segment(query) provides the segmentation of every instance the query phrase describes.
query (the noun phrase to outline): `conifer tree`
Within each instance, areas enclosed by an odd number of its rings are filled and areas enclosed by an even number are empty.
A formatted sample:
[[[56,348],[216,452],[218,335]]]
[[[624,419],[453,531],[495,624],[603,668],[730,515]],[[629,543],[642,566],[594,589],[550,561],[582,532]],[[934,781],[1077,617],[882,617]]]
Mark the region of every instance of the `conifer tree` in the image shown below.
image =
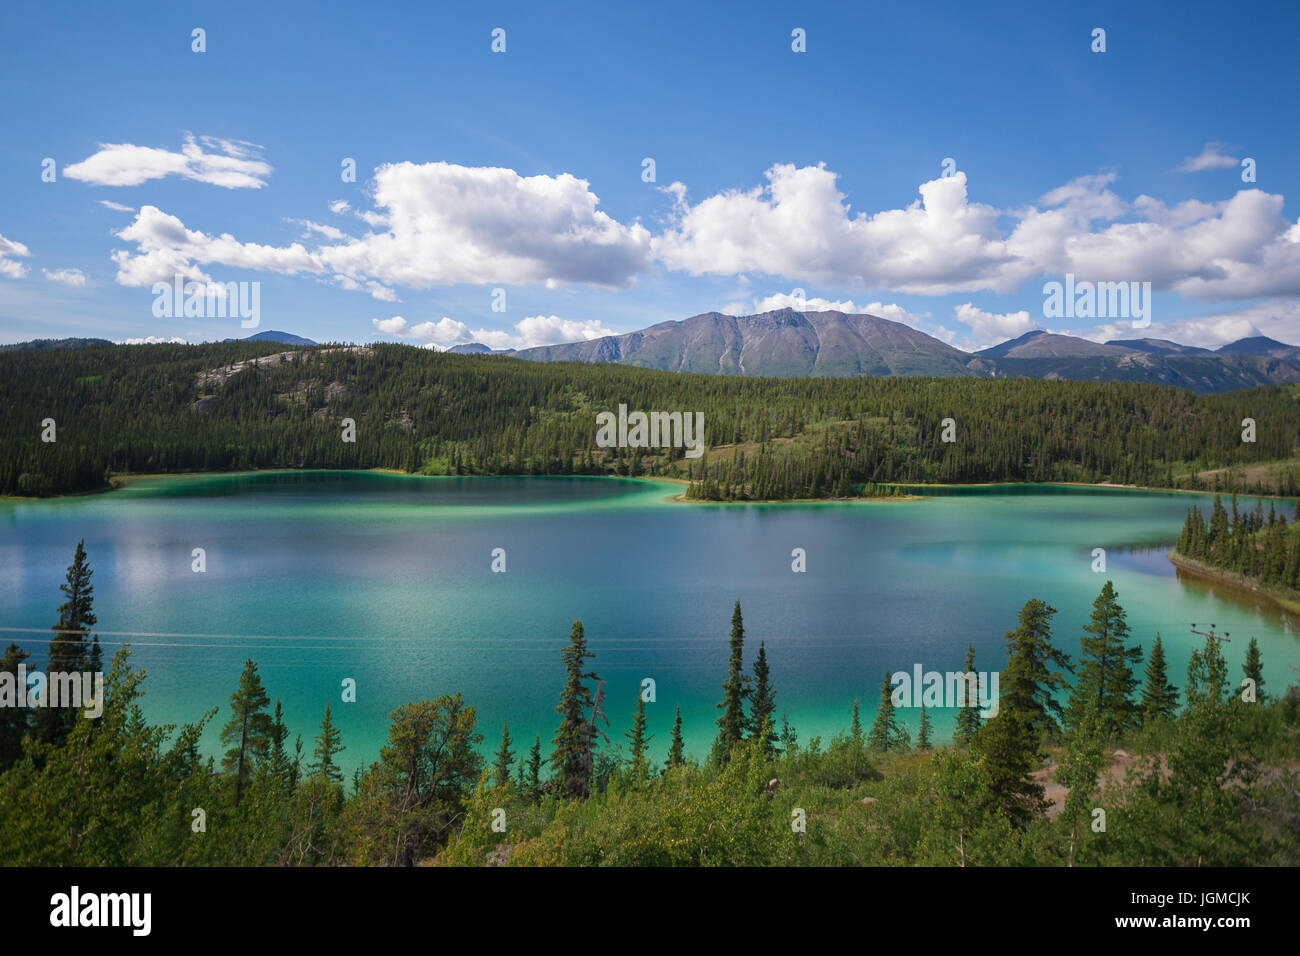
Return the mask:
[[[886,673],[881,685],[880,700],[876,716],[867,739],[868,746],[881,751],[900,750],[905,749],[905,739],[904,732],[899,723],[892,699],[890,674]]]
[[[772,756],[776,749],[775,745],[777,740],[773,727],[775,716],[775,699],[776,693],[771,684],[770,668],[765,653],[765,646],[762,641],[753,668],[753,688],[750,725],[755,737],[762,736],[761,749],[764,756]],[[765,725],[769,729],[764,735],[760,730]]]
[[[1254,682],[1256,703],[1265,703],[1266,697],[1263,689],[1264,685],[1261,656],[1256,638],[1252,636],[1249,642],[1243,668],[1245,676]]]
[[[92,662],[88,632],[98,622],[93,609],[92,570],[89,565],[83,539],[76,546],[73,563],[67,567],[65,582],[59,587],[67,599],[58,608],[58,617],[53,627],[54,635],[49,644],[47,676],[52,682],[54,675],[88,671]],[[35,720],[38,736],[47,743],[61,743],[71,730],[80,714],[79,710],[60,700],[58,707],[44,706],[37,710]],[[51,690],[48,682],[44,694],[49,697]]]
[[[668,767],[675,767],[684,765],[684,744],[682,730],[682,720],[680,710],[680,705],[677,705],[675,713],[675,717],[670,738],[670,746],[667,763]]]
[[[628,740],[632,764],[632,773],[638,781],[644,780],[648,774],[649,768],[646,754],[649,741],[651,737],[646,734],[646,728],[647,722],[644,696],[638,692],[636,709],[633,713],[633,723],[631,728],[624,734]]]
[[[1072,728],[1085,700],[1090,701],[1104,733],[1114,735],[1136,725],[1138,721],[1138,709],[1132,697],[1139,683],[1133,672],[1133,665],[1142,659],[1141,647],[1128,647],[1129,630],[1124,610],[1117,600],[1112,581],[1107,581],[1095,601],[1090,621],[1084,628],[1077,681],[1070,702]]]
[[[1051,644],[1050,623],[1057,610],[1038,599],[1031,599],[1021,608],[1018,627],[1006,634],[1008,662],[1001,676],[1000,712],[1013,710],[1024,716],[1034,733],[1058,733],[1063,713],[1055,694],[1068,687],[1063,671],[1070,671],[1069,657]]]
[[[336,755],[345,749],[341,742],[341,734],[332,722],[331,708],[328,704],[325,709],[313,753],[314,760],[309,769],[313,776],[320,776],[332,782],[341,783],[342,773],[334,759]]]
[[[1178,701],[1178,689],[1167,679],[1167,664],[1160,635],[1157,631],[1147,662],[1144,675],[1145,679],[1141,699],[1141,708],[1142,720],[1144,724],[1160,719],[1171,719],[1176,713]]]
[[[278,785],[288,785],[291,781],[291,762],[285,744],[290,731],[284,722],[281,701],[277,699],[268,737],[269,743],[267,765],[272,777]]]
[[[221,742],[229,747],[224,758],[224,769],[235,776],[235,804],[239,802],[256,763],[265,758],[270,741],[272,721],[266,710],[269,704],[269,698],[261,682],[256,663],[249,658],[241,675],[238,689],[231,697],[231,718],[220,733]]]
[[[982,725],[978,696],[978,674],[975,669],[975,652],[972,644],[968,644],[968,650],[962,669],[963,675],[976,675],[973,679],[963,680],[964,701],[957,714],[954,736],[955,742],[966,745]]]
[[[920,720],[916,745],[917,749],[921,751],[927,751],[932,749],[931,727],[925,707],[923,704],[920,711]]]
[[[561,655],[567,675],[560,702],[555,709],[562,716],[552,741],[554,747],[550,762],[563,797],[584,799],[589,796],[592,780],[590,769],[594,761],[595,729],[587,718],[587,709],[593,708],[594,697],[584,681],[599,680],[596,674],[585,670],[586,661],[596,656],[588,650],[582,621],[575,621],[571,629],[570,642]]]
[[[22,754],[21,741],[30,728],[30,708],[16,706],[16,690],[18,686],[19,666],[31,656],[16,644],[11,642],[0,660],[0,674],[9,675],[15,700],[0,704],[0,774],[12,766]]]
[[[860,710],[859,699],[855,697],[853,703],[850,730],[851,739],[860,746],[863,744],[863,732],[860,717]]]
[[[744,739],[747,725],[744,706],[749,693],[749,683],[743,672],[744,627],[740,603],[737,599],[734,606],[729,647],[728,676],[723,686],[724,692],[723,700],[716,706],[723,712],[716,722],[719,730],[714,746],[714,758],[716,762],[727,763],[732,747]]]
[[[510,781],[510,768],[515,754],[511,749],[511,741],[507,721],[504,722],[502,738],[500,748],[495,755],[495,770],[497,787],[505,787]]]
[[[780,736],[783,752],[787,754],[793,754],[797,747],[797,734],[795,729],[790,723],[788,717],[788,712],[783,708],[782,719],[782,725]]]

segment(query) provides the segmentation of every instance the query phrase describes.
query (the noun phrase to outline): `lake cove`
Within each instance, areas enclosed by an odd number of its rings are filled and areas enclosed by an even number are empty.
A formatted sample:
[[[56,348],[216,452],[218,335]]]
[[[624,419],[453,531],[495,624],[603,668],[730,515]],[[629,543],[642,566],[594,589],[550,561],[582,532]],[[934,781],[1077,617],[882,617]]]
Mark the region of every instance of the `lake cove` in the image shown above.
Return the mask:
[[[643,678],[655,680],[655,702],[646,705],[654,758],[664,760],[675,706],[681,705],[687,750],[705,756],[714,735],[733,602],[741,600],[746,626],[746,668],[764,642],[777,692],[777,716],[785,712],[802,740],[847,729],[855,696],[869,724],[885,674],[958,671],[972,643],[978,672],[1002,670],[1005,638],[1026,599],[1040,598],[1056,608],[1054,642],[1076,659],[1082,627],[1105,580],[1113,581],[1136,642],[1147,648],[1160,630],[1173,682],[1183,688],[1189,652],[1203,641],[1189,630],[1212,622],[1234,636],[1223,648],[1236,682],[1250,635],[1259,639],[1268,691],[1282,689],[1300,664],[1300,642],[1283,614],[1177,578],[1166,556],[1192,503],[1207,511],[1211,496],[1042,486],[924,489],[925,500],[759,505],[674,504],[680,485],[641,480],[582,478],[425,478],[364,472],[269,472],[139,479],[104,496],[0,502],[0,636],[32,651],[31,668],[42,666],[65,571],[82,536],[94,571],[95,607],[107,652],[128,640],[147,675],[142,706],[151,721],[187,723],[220,706],[203,742],[212,755],[245,659],[257,660],[266,688],[309,754],[326,704],[347,748],[339,757],[347,770],[376,758],[395,706],[459,691],[477,710],[486,753],[496,747],[506,718],[517,750],[526,751],[538,734],[548,754],[563,677],[560,656],[574,619],[582,619],[605,691],[611,741],[622,742]],[[953,710],[928,711],[941,740],[952,731]],[[900,711],[914,736],[920,710]],[[348,679],[356,682],[356,703],[341,699]],[[804,572],[791,571],[793,550],[802,548]],[[203,572],[193,571],[195,548],[204,549]],[[1101,548],[1106,572],[1093,571]]]

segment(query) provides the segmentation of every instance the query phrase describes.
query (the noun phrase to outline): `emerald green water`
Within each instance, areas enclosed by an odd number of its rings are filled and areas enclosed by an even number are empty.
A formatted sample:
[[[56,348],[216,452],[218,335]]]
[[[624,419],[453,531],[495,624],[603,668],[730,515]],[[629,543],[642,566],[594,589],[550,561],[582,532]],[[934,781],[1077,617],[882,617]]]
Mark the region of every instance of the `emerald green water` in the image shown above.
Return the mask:
[[[101,642],[133,644],[135,664],[148,670],[143,707],[152,721],[188,723],[214,705],[224,708],[204,742],[212,752],[243,662],[251,656],[308,753],[327,702],[343,732],[347,767],[376,759],[391,709],[407,701],[459,691],[477,708],[487,750],[495,748],[505,719],[520,751],[540,732],[547,753],[563,676],[560,658],[572,621],[582,619],[608,696],[611,741],[621,742],[643,677],[655,679],[658,700],[647,707],[656,758],[664,757],[675,705],[681,706],[689,750],[708,752],[725,668],[732,603],[741,600],[747,627],[747,666],[764,640],[779,697],[801,739],[844,729],[856,696],[869,720],[886,670],[956,670],[973,642],[978,670],[1001,669],[1005,635],[1025,600],[1038,596],[1056,607],[1056,643],[1076,656],[1081,627],[1104,580],[1113,579],[1136,640],[1147,646],[1157,630],[1163,633],[1174,682],[1180,686],[1191,649],[1201,643],[1189,630],[1213,622],[1234,638],[1223,647],[1236,676],[1250,635],[1260,640],[1268,685],[1276,691],[1295,678],[1300,647],[1290,622],[1277,613],[1177,577],[1163,554],[1178,534],[1186,507],[1212,499],[1186,495],[1038,487],[969,489],[916,501],[761,505],[687,505],[667,500],[679,488],[649,481],[569,478],[432,479],[367,473],[305,472],[144,479],[110,494],[57,500],[0,502],[0,627],[44,664],[46,633],[55,616],[63,573],[81,536],[92,562]],[[357,681],[357,703],[340,702],[343,679]],[[791,550],[807,552],[807,573],[791,572]],[[491,572],[492,549],[505,548],[507,572]],[[1090,570],[1097,546],[1107,550],[1107,574]],[[207,572],[191,571],[191,551],[205,548]],[[951,730],[951,711],[932,714],[941,737]]]

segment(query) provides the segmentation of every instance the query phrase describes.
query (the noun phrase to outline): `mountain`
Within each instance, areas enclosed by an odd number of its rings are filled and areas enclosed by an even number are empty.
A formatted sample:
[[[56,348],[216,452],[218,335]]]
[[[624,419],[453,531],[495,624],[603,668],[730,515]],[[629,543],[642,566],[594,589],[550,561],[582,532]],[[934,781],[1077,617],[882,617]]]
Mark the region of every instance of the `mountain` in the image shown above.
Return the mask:
[[[784,309],[755,315],[738,317],[712,312],[677,321],[662,322],[641,331],[589,340],[584,342],[524,349],[516,353],[518,357],[538,361],[614,362],[659,370],[749,376],[796,377],[908,376],[913,375],[956,376],[985,374],[980,360],[911,327],[878,317],[830,311],[802,313]]]
[[[1205,394],[1300,381],[1300,349],[1260,337],[1243,340],[1215,351],[1157,339],[1116,340],[1103,343],[1038,329],[971,355],[908,326],[875,316],[826,311],[801,313],[786,309],[749,316],[733,316],[712,312],[677,321],[666,321],[639,331],[573,343],[525,349],[513,354],[534,361],[612,362],[669,371],[772,377],[941,376],[1014,377],[1080,381],[1116,381],[1170,385]]]
[[[1184,345],[1167,340],[1146,338],[1129,340],[1108,340],[1107,345],[1121,346],[1131,350],[1163,355],[1177,354],[1182,355],[1209,355],[1213,352],[1209,349]]]
[[[1300,347],[1290,346],[1265,336],[1255,336],[1241,339],[1221,347],[1215,352],[1222,355],[1242,355],[1278,358],[1293,360],[1300,359]]]
[[[20,343],[4,345],[0,345],[0,350],[21,351],[71,349],[113,344],[110,340],[95,338],[63,338],[61,339],[38,339]]]
[[[1082,338],[1038,330],[1034,330],[1001,344],[981,350],[975,354],[992,358],[1070,358],[1125,355],[1133,350],[1116,345],[1096,343]]]
[[[319,344],[312,340],[286,332],[273,330],[268,330],[247,337],[243,339],[226,339],[225,342],[243,341],[248,342],[272,342],[291,345],[313,346]]]

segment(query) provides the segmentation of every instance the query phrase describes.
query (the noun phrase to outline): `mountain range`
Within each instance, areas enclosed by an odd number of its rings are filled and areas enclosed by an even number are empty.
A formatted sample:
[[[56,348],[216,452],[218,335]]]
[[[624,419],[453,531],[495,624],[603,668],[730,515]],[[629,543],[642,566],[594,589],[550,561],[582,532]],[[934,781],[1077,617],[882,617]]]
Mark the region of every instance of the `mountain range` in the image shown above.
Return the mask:
[[[747,376],[913,376],[1027,377],[1070,380],[1147,382],[1176,386],[1205,394],[1300,380],[1300,348],[1259,335],[1211,350],[1158,339],[1137,338],[1099,343],[1069,335],[1037,330],[975,353],[965,352],[909,326],[876,316],[827,311],[805,312],[784,309],[748,316],[732,316],[712,311],[680,321],[666,321],[636,332],[502,353],[533,361],[613,362],[661,370]],[[453,348],[459,352],[492,352],[478,342]]]

